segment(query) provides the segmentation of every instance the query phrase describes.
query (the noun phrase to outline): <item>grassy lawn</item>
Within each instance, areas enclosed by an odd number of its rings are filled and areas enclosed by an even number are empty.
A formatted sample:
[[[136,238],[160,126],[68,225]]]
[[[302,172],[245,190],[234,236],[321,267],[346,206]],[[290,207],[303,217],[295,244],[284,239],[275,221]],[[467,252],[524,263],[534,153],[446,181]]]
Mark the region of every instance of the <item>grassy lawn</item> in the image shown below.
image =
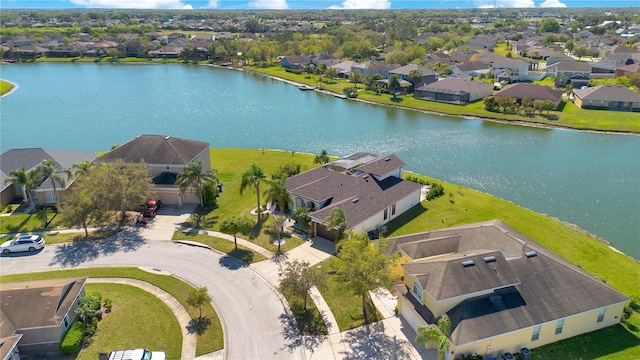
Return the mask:
[[[112,312],[104,314],[103,318],[98,324],[98,329],[94,336],[90,338],[89,346],[82,349],[76,359],[95,359],[97,353],[103,352],[107,353],[114,350],[138,348],[145,348],[155,351],[164,351],[169,359],[179,359],[181,355],[182,343],[182,335],[179,323],[167,305],[153,295],[133,286],[118,284],[86,284],[87,292],[98,291],[102,293],[103,299],[109,298],[113,300]],[[140,319],[144,319],[144,324],[140,327]]]
[[[362,301],[360,295],[354,295],[347,285],[338,278],[335,272],[342,260],[335,256],[333,256],[318,264],[327,275],[325,286],[318,288],[329,306],[337,322],[341,332],[380,320],[382,316],[375,308],[371,300],[367,297],[367,314],[368,318],[366,323],[362,311]]]
[[[186,300],[193,288],[192,286],[174,277],[154,274],[143,271],[137,268],[88,268],[80,269],[60,270],[36,273],[9,275],[4,275],[0,276],[0,282],[11,282],[73,277],[116,277],[137,279],[148,282],[160,288],[175,297],[187,310],[192,318],[197,318],[199,313],[197,308],[192,307],[187,304]],[[220,321],[214,309],[209,303],[202,307],[204,317],[211,319],[211,323],[207,329],[203,334],[198,336],[196,356],[207,354],[222,349],[224,345],[222,326]],[[139,317],[139,319],[144,319],[145,323],[156,315],[152,315],[151,318]],[[119,305],[114,301],[114,308]]]
[[[322,316],[309,295],[307,299],[307,309],[305,312],[303,299],[298,296],[286,292],[282,292],[286,299],[296,320],[297,325],[302,335],[328,335],[328,330]]]
[[[4,234],[15,233],[43,231],[42,224],[35,214],[17,214],[13,215],[0,217],[0,233]],[[58,225],[59,216],[55,216],[48,229],[55,229]],[[16,204],[11,206],[17,206]]]
[[[233,241],[231,241],[217,237],[201,234],[196,234],[180,231],[175,231],[171,240],[186,240],[193,241],[207,245],[230,256],[232,256],[248,264],[265,260],[267,259],[265,256],[241,245],[237,245],[239,249],[235,250]]]
[[[4,80],[0,80],[0,96],[1,96],[9,92],[13,87],[14,86],[10,83]]]

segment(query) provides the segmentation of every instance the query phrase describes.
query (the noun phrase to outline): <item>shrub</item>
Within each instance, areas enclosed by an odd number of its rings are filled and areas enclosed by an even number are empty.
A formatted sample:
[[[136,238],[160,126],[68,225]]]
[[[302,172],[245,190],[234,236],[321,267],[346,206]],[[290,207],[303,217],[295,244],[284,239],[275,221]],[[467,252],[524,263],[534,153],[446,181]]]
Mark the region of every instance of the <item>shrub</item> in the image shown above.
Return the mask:
[[[102,301],[102,296],[101,292],[92,292],[88,293],[86,298],[89,302],[91,310],[98,310],[100,309],[100,305]]]
[[[97,328],[98,321],[99,321],[98,317],[93,317],[90,324],[89,324],[85,327],[84,334],[85,336],[90,337],[94,334]]]
[[[61,353],[65,355],[74,354],[78,351],[82,342],[85,330],[84,324],[79,321],[72,324],[60,345],[60,349]]]

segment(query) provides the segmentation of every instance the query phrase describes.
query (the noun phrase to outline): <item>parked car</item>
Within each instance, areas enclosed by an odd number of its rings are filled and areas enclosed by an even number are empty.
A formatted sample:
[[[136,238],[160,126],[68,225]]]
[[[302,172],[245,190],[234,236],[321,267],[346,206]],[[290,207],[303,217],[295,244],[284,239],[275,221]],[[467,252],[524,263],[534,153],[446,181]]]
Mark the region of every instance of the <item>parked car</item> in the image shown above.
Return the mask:
[[[150,199],[144,204],[142,212],[144,216],[155,216],[158,210],[162,206],[161,201],[160,199]]]
[[[114,351],[109,354],[108,360],[166,360],[166,356],[164,352],[152,352],[146,349],[135,349],[131,350],[122,350]]]
[[[40,235],[22,235],[17,238],[13,240],[6,241],[0,246],[2,253],[7,254],[14,252],[22,252],[26,251],[33,252],[41,249],[44,247],[45,241]]]

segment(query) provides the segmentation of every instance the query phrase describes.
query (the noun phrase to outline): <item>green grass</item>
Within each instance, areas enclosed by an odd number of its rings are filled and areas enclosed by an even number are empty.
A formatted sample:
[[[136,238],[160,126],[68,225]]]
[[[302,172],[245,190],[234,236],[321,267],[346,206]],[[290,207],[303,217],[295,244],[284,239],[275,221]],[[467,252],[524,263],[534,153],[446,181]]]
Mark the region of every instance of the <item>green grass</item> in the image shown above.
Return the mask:
[[[286,299],[296,320],[297,325],[302,335],[328,335],[328,330],[322,316],[318,310],[310,296],[307,297],[307,308],[305,312],[303,299],[298,296],[286,292],[282,292]]]
[[[346,283],[342,282],[335,273],[342,260],[335,256],[332,256],[319,264],[321,270],[327,274],[325,285],[318,288],[322,294],[333,314],[338,324],[339,329],[341,332],[383,319],[382,316],[375,308],[371,300],[367,297],[367,319],[366,323],[362,311],[362,301],[360,295],[354,295]]]
[[[43,231],[42,224],[35,214],[17,214],[13,215],[0,217],[0,233],[5,234],[28,232],[34,232]],[[58,224],[59,217],[57,215],[53,220],[48,229],[55,229]]]
[[[0,275],[0,283],[39,280],[55,278],[80,277],[90,277],[94,278],[103,277],[130,278],[137,279],[148,282],[160,288],[175,297],[186,309],[192,318],[197,318],[199,314],[198,309],[188,305],[186,300],[193,288],[192,286],[174,277],[149,273],[136,268],[112,268],[95,268],[60,270],[44,272],[12,275]],[[222,325],[213,307],[209,304],[205,304],[202,309],[203,315],[211,320],[211,324],[203,334],[198,336],[196,355],[198,356],[214,352],[224,348]],[[140,317],[138,322],[146,323],[148,318]]]
[[[1,96],[7,93],[13,89],[13,85],[7,81],[3,80],[0,80],[0,96]]]
[[[234,242],[222,238],[201,234],[197,234],[180,231],[175,231],[171,240],[186,240],[193,241],[207,245],[230,256],[232,256],[248,264],[265,260],[267,259],[265,256],[241,245],[238,245],[237,251],[234,246]]]
[[[95,359],[98,352],[107,352],[120,349],[145,348],[154,351],[164,351],[169,359],[180,359],[182,346],[182,335],[180,326],[169,307],[152,294],[133,286],[118,284],[86,284],[86,292],[97,291],[102,293],[104,299],[113,299],[113,307],[111,313],[105,313],[102,320],[98,324],[98,330],[90,339],[89,345],[81,350],[76,359],[81,360]],[[142,323],[139,319],[145,319]]]

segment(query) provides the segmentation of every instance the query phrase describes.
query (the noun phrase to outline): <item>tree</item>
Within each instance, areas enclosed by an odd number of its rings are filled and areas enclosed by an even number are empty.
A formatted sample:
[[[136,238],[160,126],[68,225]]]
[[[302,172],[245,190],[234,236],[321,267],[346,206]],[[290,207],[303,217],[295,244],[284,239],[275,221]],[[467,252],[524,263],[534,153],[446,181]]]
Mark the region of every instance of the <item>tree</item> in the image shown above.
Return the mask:
[[[436,325],[423,326],[419,327],[417,335],[415,339],[416,343],[423,345],[434,346],[437,348],[439,360],[444,360],[446,353],[450,350],[451,346],[449,338],[450,334],[451,324],[450,320],[447,314],[443,314],[439,319]]]
[[[88,173],[91,169],[95,168],[94,164],[88,160],[84,160],[84,161],[72,165],[71,172],[71,176],[75,176]]]
[[[361,73],[357,70],[356,70],[352,72],[351,73],[349,76],[350,80],[354,85],[357,89],[357,85],[360,81],[361,83]]]
[[[201,160],[198,159],[186,165],[176,179],[176,183],[179,187],[182,194],[187,188],[191,188],[199,198],[201,206],[205,206],[204,201],[205,185],[210,183],[214,185],[218,183],[217,170],[211,169],[203,170]]]
[[[339,278],[347,284],[347,288],[352,289],[353,293],[361,297],[363,316],[367,321],[366,300],[369,292],[377,289],[381,287],[390,288],[393,283],[390,272],[388,268],[391,261],[380,249],[378,245],[371,243],[366,233],[351,234],[350,239],[339,242],[340,249],[337,256],[342,260],[339,265],[336,274]]]
[[[542,103],[542,109],[547,111],[547,115],[549,115],[549,111],[553,110],[556,106],[552,101],[548,100],[544,100]]]
[[[310,263],[306,261],[301,261],[295,260],[292,262],[287,262],[286,266],[282,274],[282,278],[280,283],[280,287],[283,292],[289,292],[295,294],[303,299],[303,308],[306,313],[307,310],[307,297],[308,292],[312,287],[324,285],[326,277],[325,273],[319,271],[314,268],[310,267]]]
[[[205,287],[199,287],[201,288],[194,289],[189,295],[186,301],[188,305],[199,308],[199,315],[198,319],[202,319],[202,306],[207,303],[211,303],[212,299],[208,293],[208,289]]]
[[[303,227],[305,228],[309,228],[311,224],[310,210],[309,209],[305,207],[299,206],[294,209],[293,214],[292,216],[295,221]]]
[[[506,113],[508,112],[515,106],[516,102],[515,98],[509,97],[498,97],[497,99],[498,105],[504,110],[502,111]]]
[[[15,187],[23,190],[23,194],[25,194],[28,201],[32,210],[35,210],[35,203],[32,194],[32,190],[38,186],[36,174],[32,171],[26,171],[24,165],[22,168],[18,169],[11,170],[8,177],[5,179],[5,183],[13,183]]]
[[[586,45],[579,44],[575,46],[573,50],[573,55],[578,57],[579,61],[582,57],[589,55],[591,52],[591,51]]]
[[[551,18],[543,18],[540,22],[539,33],[555,33],[559,32],[560,28],[560,25],[555,19]]]
[[[60,167],[56,167],[54,160],[50,159],[46,159],[39,165],[34,170],[36,174],[38,182],[41,183],[48,179],[51,181],[56,202],[58,200],[57,182],[64,188],[66,182],[65,178],[69,178],[69,171]]]
[[[347,225],[345,217],[343,210],[339,207],[334,207],[331,211],[325,220],[324,219],[323,225],[327,226],[328,228],[336,230],[336,241],[342,239],[345,230]]]
[[[338,72],[336,68],[330,67],[325,72],[325,76],[332,82],[338,76]]]
[[[262,167],[254,163],[252,163],[249,169],[244,172],[242,176],[240,188],[240,194],[242,195],[245,189],[250,186],[254,187],[256,193],[257,201],[257,207],[258,221],[260,221],[260,182],[265,181],[266,177],[262,168]]]
[[[49,216],[53,214],[53,210],[50,208],[52,207],[44,206],[39,206],[37,211],[36,214],[37,219],[42,222],[42,227],[44,228],[48,227],[49,224],[52,220],[54,218]]]
[[[275,234],[276,238],[274,239],[278,241],[278,243],[277,254],[281,254],[282,235],[284,231],[284,225],[286,221],[286,217],[283,215],[279,215],[273,214],[274,216],[274,221],[272,224],[272,228]]]
[[[79,303],[77,308],[74,311],[85,325],[90,324],[93,318],[97,316],[100,311],[100,301],[99,297],[94,295],[89,294],[85,296],[78,299]]]
[[[315,156],[313,163],[316,164],[324,165],[330,161],[330,157],[329,157],[327,152],[324,148],[319,154]]]
[[[235,250],[237,250],[237,242],[236,235],[239,233],[243,233],[249,231],[254,225],[252,221],[248,218],[243,216],[244,217],[231,217],[233,218],[223,220],[220,226],[220,231],[229,235],[233,235],[234,239]]]
[[[423,74],[421,70],[415,69],[410,71],[408,77],[408,81],[412,83],[414,90],[422,83],[422,78]]]
[[[497,99],[493,96],[489,96],[484,98],[484,106],[485,110],[493,112],[497,112],[499,109],[499,104]]]
[[[290,195],[285,185],[284,180],[280,179],[267,180],[268,186],[264,193],[266,202],[276,203],[280,209],[283,213],[285,212],[291,199]]]
[[[401,88],[401,86],[398,75],[394,74],[388,77],[388,91],[393,95],[391,96],[395,99],[396,98],[396,94]]]

